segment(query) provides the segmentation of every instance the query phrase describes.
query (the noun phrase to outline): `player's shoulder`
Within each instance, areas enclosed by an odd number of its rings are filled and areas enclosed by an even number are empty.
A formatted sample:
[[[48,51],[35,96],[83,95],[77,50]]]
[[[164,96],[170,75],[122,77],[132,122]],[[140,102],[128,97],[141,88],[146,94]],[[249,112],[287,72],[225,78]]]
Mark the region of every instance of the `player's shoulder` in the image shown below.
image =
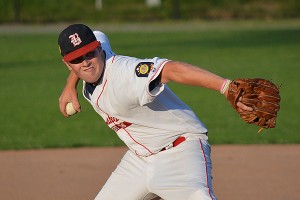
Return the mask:
[[[133,57],[121,55],[116,55],[110,60],[110,62],[106,64],[108,64],[113,68],[118,68],[119,71],[121,69],[119,68],[127,69],[132,67],[138,63],[140,59]]]
[[[134,57],[123,55],[116,55],[114,60],[113,62],[114,64],[118,64],[123,63],[125,66],[125,64],[129,64],[135,62],[136,62],[140,59]]]
[[[120,79],[127,78],[128,78],[134,75],[135,69],[139,64],[139,63],[143,62],[143,59],[139,59],[139,58],[122,55],[115,55],[114,57],[109,60],[106,61],[107,73],[111,76],[116,77],[120,77]]]
[[[133,66],[133,67],[141,63],[148,62],[154,63],[159,62],[160,58],[156,57],[152,58],[146,58],[144,59],[133,57],[121,55],[116,55],[113,60],[112,63],[113,65],[118,66]]]
[[[134,57],[119,55],[115,55],[114,57],[106,62],[106,65],[111,74],[119,74],[123,75],[127,74],[130,76],[136,73],[138,77],[141,77],[141,74],[145,76],[152,70],[156,71],[167,59],[163,59],[156,57],[148,59],[149,58],[143,59],[142,59]],[[134,73],[131,72],[136,72]]]

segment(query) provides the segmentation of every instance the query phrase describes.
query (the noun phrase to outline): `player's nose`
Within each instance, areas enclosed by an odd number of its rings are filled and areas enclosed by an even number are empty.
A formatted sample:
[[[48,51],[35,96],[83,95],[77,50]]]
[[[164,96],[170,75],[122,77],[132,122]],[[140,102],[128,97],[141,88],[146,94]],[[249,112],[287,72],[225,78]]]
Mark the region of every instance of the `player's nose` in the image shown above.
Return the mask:
[[[85,67],[89,67],[91,64],[91,62],[87,59],[86,58],[82,61],[82,65]]]

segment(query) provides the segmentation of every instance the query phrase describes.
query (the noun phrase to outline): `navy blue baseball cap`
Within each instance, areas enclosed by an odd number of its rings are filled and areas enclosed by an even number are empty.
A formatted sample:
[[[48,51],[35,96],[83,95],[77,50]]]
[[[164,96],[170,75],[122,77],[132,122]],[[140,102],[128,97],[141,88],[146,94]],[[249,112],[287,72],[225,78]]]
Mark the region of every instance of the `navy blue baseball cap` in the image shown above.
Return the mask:
[[[60,34],[58,38],[58,43],[60,52],[63,57],[64,61],[68,62],[69,61],[73,60],[91,51],[100,45],[100,43],[96,38],[92,30],[87,26],[83,24],[73,24],[64,29]]]

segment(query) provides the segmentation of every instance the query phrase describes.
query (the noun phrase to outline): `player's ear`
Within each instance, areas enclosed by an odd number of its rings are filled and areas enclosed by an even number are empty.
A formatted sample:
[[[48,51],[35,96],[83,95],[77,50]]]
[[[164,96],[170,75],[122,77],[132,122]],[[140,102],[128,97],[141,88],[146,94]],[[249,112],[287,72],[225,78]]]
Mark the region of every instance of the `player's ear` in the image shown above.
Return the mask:
[[[64,61],[64,59],[62,59],[63,63],[67,66],[70,71],[72,70],[72,69],[69,64],[68,62]]]

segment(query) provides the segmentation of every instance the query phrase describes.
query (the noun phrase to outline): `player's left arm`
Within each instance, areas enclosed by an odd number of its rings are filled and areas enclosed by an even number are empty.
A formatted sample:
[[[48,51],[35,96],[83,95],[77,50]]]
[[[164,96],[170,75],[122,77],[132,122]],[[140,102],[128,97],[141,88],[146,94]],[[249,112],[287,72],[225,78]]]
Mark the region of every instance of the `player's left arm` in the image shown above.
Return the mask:
[[[223,85],[223,84],[228,80],[224,78],[206,70],[196,66],[187,63],[175,61],[170,61],[165,64],[165,65],[161,74],[160,78],[161,78],[160,82],[163,83],[167,83],[171,81],[187,85],[197,86],[206,88],[218,91],[220,91]],[[250,111],[253,109],[249,107],[239,102],[238,101],[237,106],[244,110],[248,110]],[[228,90],[225,90],[224,95],[227,96]]]
[[[166,63],[163,70],[161,74],[161,82],[163,83],[167,83],[171,81],[172,81],[183,84],[203,87],[215,90],[220,91],[221,88],[223,84],[226,79],[219,76],[215,74],[196,66],[187,63],[175,61],[169,61],[171,62]]]

